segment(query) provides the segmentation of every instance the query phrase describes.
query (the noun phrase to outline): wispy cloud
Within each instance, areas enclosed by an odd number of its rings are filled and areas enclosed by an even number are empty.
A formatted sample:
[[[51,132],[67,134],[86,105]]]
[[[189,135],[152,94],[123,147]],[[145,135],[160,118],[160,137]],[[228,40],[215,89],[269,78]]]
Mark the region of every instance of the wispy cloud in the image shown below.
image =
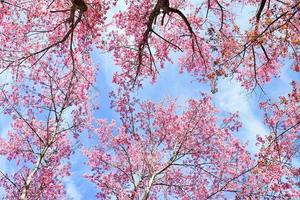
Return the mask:
[[[9,121],[10,120],[6,117],[2,115],[2,117],[0,114],[0,137],[1,139],[5,139],[7,138],[7,134],[10,128]],[[5,172],[8,172],[8,166],[7,159],[2,156],[0,156],[0,169]]]
[[[9,120],[2,115],[2,117],[0,114],[0,137],[1,139],[5,139],[7,137],[7,133],[10,127],[8,124],[9,124]],[[9,171],[11,170],[10,168],[7,160],[4,156],[0,156],[0,170],[5,173],[11,172]],[[2,188],[0,188],[0,197],[3,196],[5,196],[5,190]]]
[[[77,200],[81,200],[82,198],[82,196],[71,177],[66,177],[68,178],[65,178],[64,182],[66,187],[67,197],[68,199]]]
[[[219,107],[224,111],[230,112],[234,112],[239,111],[240,119],[243,124],[243,130],[239,133],[238,137],[244,142],[249,142],[249,152],[254,153],[259,149],[255,146],[256,140],[256,135],[267,135],[268,131],[263,123],[259,109],[252,105],[251,101],[256,101],[256,98],[251,98],[249,94],[241,87],[237,81],[233,80],[225,80],[221,80],[218,85],[219,85],[219,91],[216,95],[216,101]]]

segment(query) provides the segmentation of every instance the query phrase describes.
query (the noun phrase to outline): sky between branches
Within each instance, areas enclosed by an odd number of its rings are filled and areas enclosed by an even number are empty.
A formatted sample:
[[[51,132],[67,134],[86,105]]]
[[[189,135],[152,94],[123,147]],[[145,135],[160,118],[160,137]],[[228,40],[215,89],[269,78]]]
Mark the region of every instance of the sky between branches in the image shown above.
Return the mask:
[[[264,125],[262,113],[259,109],[258,100],[269,99],[274,100],[280,95],[286,95],[290,90],[290,84],[291,80],[299,80],[296,74],[288,70],[290,62],[286,62],[286,66],[283,69],[280,77],[276,78],[270,83],[264,86],[266,94],[263,95],[259,89],[252,93],[246,92],[235,80],[225,79],[218,81],[218,91],[214,96],[214,100],[217,107],[222,112],[239,112],[240,119],[243,124],[242,130],[238,132],[237,137],[244,143],[249,142],[248,149],[254,156],[256,149],[255,143],[256,135],[265,135],[268,131]],[[135,95],[144,100],[160,101],[169,96],[177,98],[179,104],[184,103],[188,98],[198,97],[200,92],[211,92],[208,85],[201,84],[196,81],[187,73],[179,74],[178,66],[175,64],[167,63],[165,69],[161,70],[156,84],[145,83],[143,89],[136,91]],[[98,72],[96,88],[100,89],[100,110],[95,115],[100,118],[105,118],[109,120],[115,119],[118,123],[118,113],[114,112],[110,107],[110,101],[107,94],[116,87],[111,84],[113,73],[118,69],[114,65],[111,54],[102,53],[95,49],[92,55],[94,62],[100,65],[100,71]],[[72,176],[65,179],[66,186],[68,197],[75,200],[86,199],[93,199],[97,192],[93,183],[89,182],[82,177],[83,173],[87,172],[88,167],[84,165],[85,159],[79,151],[72,156]],[[256,9],[248,7],[243,7],[239,6],[237,10],[239,17],[241,28],[247,28],[247,23],[248,16],[255,14]],[[5,137],[6,133],[10,129],[9,124],[10,119],[5,118],[0,114],[0,133],[1,137]],[[13,166],[8,164],[6,158],[0,157],[0,169],[7,172],[13,171]],[[125,9],[124,3],[119,3],[116,9]],[[9,73],[5,76],[1,76],[5,81],[9,81]],[[300,161],[296,159],[295,165],[300,166]],[[110,16],[118,10],[111,10]],[[81,138],[85,144],[84,134]],[[0,198],[3,191],[0,190]]]

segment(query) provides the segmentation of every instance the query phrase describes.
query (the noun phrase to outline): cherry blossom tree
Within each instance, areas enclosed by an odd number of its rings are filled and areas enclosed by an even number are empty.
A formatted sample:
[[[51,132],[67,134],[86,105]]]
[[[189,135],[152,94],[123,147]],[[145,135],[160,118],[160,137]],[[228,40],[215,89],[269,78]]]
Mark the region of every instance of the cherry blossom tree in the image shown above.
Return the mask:
[[[292,92],[288,94],[288,97],[283,96],[279,97],[280,101],[274,103],[266,102],[260,103],[265,112],[265,122],[268,126],[270,130],[270,134],[265,137],[258,137],[257,142],[261,148],[261,149],[257,155],[258,159],[258,167],[254,171],[255,176],[251,177],[251,180],[256,180],[255,188],[252,188],[254,194],[252,197],[257,198],[266,196],[272,198],[295,199],[299,198],[299,181],[300,173],[299,168],[293,166],[293,159],[299,157],[299,134],[300,130],[299,126],[300,122],[299,120],[300,114],[299,99],[300,95],[299,84],[292,82]]]
[[[92,174],[87,176],[91,181],[95,182],[101,191],[97,197],[101,199],[156,199],[160,196],[167,198],[172,196],[181,199],[204,199],[215,192],[224,184],[231,179],[235,178],[249,166],[252,162],[249,155],[245,150],[245,146],[241,146],[237,138],[232,135],[233,131],[238,130],[240,126],[236,114],[222,120],[222,124],[218,124],[216,116],[217,111],[209,97],[205,96],[200,100],[189,100],[187,108],[179,115],[174,101],[167,102],[167,104],[155,104],[151,102],[145,102],[141,104],[141,111],[133,114],[133,120],[128,128],[123,126],[118,129],[118,134],[114,130],[115,126],[114,121],[110,124],[103,120],[98,121],[99,128],[95,131],[99,141],[96,146],[89,150],[84,150],[88,157],[88,163],[92,168]],[[236,184],[231,184],[227,189],[236,187]]]
[[[110,48],[114,50],[115,63],[121,66],[122,71],[115,74],[114,82],[120,85],[120,90],[114,94],[119,99],[128,98],[128,92],[135,88],[142,86],[142,80],[149,77],[155,82],[159,69],[164,67],[166,62],[178,63],[181,72],[187,71],[193,75],[201,82],[210,82],[212,94],[217,92],[217,80],[226,77],[236,78],[248,90],[253,90],[258,87],[263,91],[263,84],[271,81],[274,76],[278,76],[287,59],[293,61],[291,69],[299,73],[299,25],[297,21],[299,17],[299,1],[293,1],[226,1],[210,0],[201,2],[173,0],[161,0],[155,1],[147,0],[137,1],[128,1],[128,9],[118,12],[114,17],[116,26],[122,31],[111,31],[111,37]],[[237,6],[251,6],[257,8],[257,14],[249,18],[251,28],[244,30],[240,27],[235,10]],[[171,56],[175,52],[180,56]]]
[[[263,90],[264,85],[280,74],[281,69],[289,62],[291,70],[299,72],[299,40],[300,1],[295,0],[275,1],[232,0],[228,1],[216,0],[195,1],[171,0],[125,0],[126,8],[113,12],[113,17],[108,19],[108,12],[117,5],[117,0],[66,0],[32,1],[0,0],[0,112],[11,120],[9,132],[0,139],[0,155],[5,156],[13,167],[11,172],[0,170],[0,187],[5,188],[6,199],[67,199],[63,178],[70,175],[70,155],[78,149],[79,135],[88,130],[100,140],[95,146],[83,149],[93,170],[85,176],[99,187],[98,198],[139,199],[155,199],[161,196],[188,199],[226,198],[230,194],[238,199],[280,198],[299,199],[299,170],[293,166],[293,159],[299,156],[299,84],[295,81],[291,83],[293,89],[287,97],[281,96],[278,102],[259,102],[265,113],[265,123],[270,129],[270,135],[256,138],[259,151],[254,158],[247,152],[246,147],[232,134],[241,127],[236,114],[221,118],[209,95],[202,95],[201,100],[191,99],[185,108],[177,106],[174,100],[169,100],[164,104],[156,104],[150,101],[142,103],[133,94],[150,78],[154,84],[160,71],[168,62],[178,64],[180,72],[188,71],[201,83],[209,83],[213,94],[218,91],[218,80],[227,77],[236,78],[247,91]],[[113,55],[115,64],[122,69],[114,74],[113,81],[119,87],[111,93],[112,106],[121,116],[121,123],[118,133],[114,131],[115,125],[93,117],[96,76],[99,68],[92,62],[91,55],[94,48],[108,51]],[[249,27],[241,27],[235,12],[236,6],[249,6],[258,10],[249,18]]]
[[[88,164],[92,169],[92,173],[85,176],[96,184],[100,191],[97,196],[100,199],[158,199],[162,197],[166,199],[172,198],[179,199],[222,199],[230,196],[239,199],[281,198],[296,199],[300,196],[297,179],[300,170],[292,166],[292,158],[299,153],[297,142],[299,129],[299,105],[299,89],[295,88],[288,100],[284,98],[283,107],[291,103],[290,112],[278,107],[278,104],[264,104],[263,107],[267,110],[269,106],[274,107],[266,112],[266,122],[273,132],[265,138],[258,138],[258,144],[261,149],[255,159],[251,157],[246,148],[232,133],[238,131],[241,125],[237,119],[238,115],[234,114],[222,119],[217,118],[217,111],[209,97],[205,96],[200,100],[191,99],[180,115],[173,100],[166,104],[155,104],[151,102],[145,102],[140,105],[140,112],[133,113],[132,121],[126,126],[121,127],[115,132],[115,122],[109,123],[104,120],[98,120],[98,127],[95,131],[99,141],[94,147],[83,150],[88,158]],[[274,112],[274,116],[270,117],[269,112]]]
[[[76,139],[89,123],[93,105],[91,101],[94,95],[91,95],[90,90],[95,81],[96,66],[91,63],[91,54],[93,42],[101,43],[101,33],[105,28],[104,22],[106,13],[109,8],[111,2],[106,2],[74,0],[75,1],[1,1],[0,27],[1,31],[0,37],[1,45],[0,55],[1,59],[0,72],[2,77],[13,77],[8,81],[1,82],[0,105],[3,113],[11,118],[11,127],[6,138],[0,138],[0,154],[7,157],[11,164],[15,166],[13,172],[9,173],[1,170],[0,186],[5,188],[7,199],[60,199],[66,197],[63,181],[64,177],[70,175],[70,164],[68,160],[76,147],[76,142],[73,141],[72,136]]]

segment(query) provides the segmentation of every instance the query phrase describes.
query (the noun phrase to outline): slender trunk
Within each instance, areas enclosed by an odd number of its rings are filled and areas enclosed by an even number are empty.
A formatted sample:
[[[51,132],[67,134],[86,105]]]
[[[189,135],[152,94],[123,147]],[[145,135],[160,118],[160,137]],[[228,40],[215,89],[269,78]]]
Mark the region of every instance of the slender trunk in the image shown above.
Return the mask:
[[[143,196],[142,200],[147,200],[149,196],[151,188],[155,178],[156,174],[155,172],[151,177],[148,183],[148,185]]]
[[[22,190],[21,197],[20,195],[20,200],[27,200],[27,195],[29,188],[34,176],[38,170],[45,155],[47,151],[48,147],[46,147],[41,153],[38,158],[34,166],[34,167],[31,172],[28,176],[25,182],[25,184]]]

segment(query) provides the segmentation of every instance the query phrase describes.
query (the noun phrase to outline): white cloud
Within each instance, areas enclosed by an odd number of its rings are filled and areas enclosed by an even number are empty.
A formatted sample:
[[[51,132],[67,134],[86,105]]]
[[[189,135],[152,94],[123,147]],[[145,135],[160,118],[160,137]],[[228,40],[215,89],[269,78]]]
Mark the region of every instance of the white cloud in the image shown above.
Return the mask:
[[[74,183],[74,182],[70,177],[66,177],[64,183],[65,181],[67,196],[68,199],[76,200],[80,200],[82,199],[82,195],[80,193],[78,189]]]
[[[7,137],[7,133],[10,127],[8,124],[9,124],[8,119],[0,115],[0,137],[1,139],[5,139]],[[0,156],[0,170],[5,173],[9,173],[11,170],[11,166],[10,168],[7,160],[4,156]],[[5,196],[5,190],[2,188],[0,188],[0,197],[3,196]]]
[[[219,107],[224,111],[230,112],[234,112],[239,111],[240,119],[243,124],[243,130],[239,133],[238,137],[244,142],[249,142],[248,148],[251,153],[255,153],[258,149],[255,145],[256,141],[256,135],[266,135],[268,132],[265,126],[259,116],[258,110],[251,105],[251,100],[253,100],[239,84],[236,80],[230,80],[222,80],[218,83],[219,91],[216,95],[216,101]]]
[[[2,115],[1,117],[0,115],[0,138],[3,139],[7,139],[7,135],[9,128],[10,130],[10,125],[8,124],[10,124],[8,119]],[[8,170],[8,165],[7,160],[4,156],[0,156],[0,167],[1,171],[6,172],[8,172],[9,168]]]
[[[114,64],[113,58],[112,58],[111,54],[107,53],[101,53],[99,50],[95,49],[93,53],[92,59],[95,64],[99,64],[100,66],[98,77],[99,78],[101,78],[101,84],[105,84],[105,87],[109,87],[107,88],[112,89],[114,88],[114,85],[112,83],[113,74],[118,71],[120,71],[120,67],[116,67]],[[105,82],[103,82],[103,77],[105,80]]]

